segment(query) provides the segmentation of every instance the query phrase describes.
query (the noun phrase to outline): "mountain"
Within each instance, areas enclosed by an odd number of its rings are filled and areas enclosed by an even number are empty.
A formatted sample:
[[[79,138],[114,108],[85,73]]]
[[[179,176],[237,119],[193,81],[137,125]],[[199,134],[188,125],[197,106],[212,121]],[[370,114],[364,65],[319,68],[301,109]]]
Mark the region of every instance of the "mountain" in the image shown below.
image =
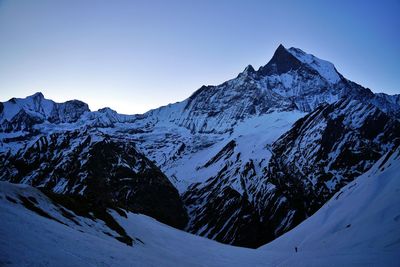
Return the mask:
[[[160,221],[182,229],[187,223],[187,215],[176,189],[154,163],[149,160],[142,154],[137,151],[134,144],[125,139],[121,140],[109,136],[95,130],[87,130],[81,131],[64,131],[60,133],[45,134],[38,137],[34,142],[27,144],[15,154],[1,155],[0,174],[0,179],[18,183],[23,183],[50,190],[56,193],[84,196],[98,205],[104,206],[110,202],[124,208],[152,216]]]
[[[399,206],[393,203],[399,203],[400,167],[400,148],[398,146],[393,148],[376,162],[373,167],[337,192],[326,204],[313,215],[295,228],[272,242],[260,248],[264,253],[297,247],[299,253],[281,265],[324,266],[332,265],[339,266],[375,265],[394,266],[398,265],[397,258],[398,257],[400,232],[399,228],[400,212]]]
[[[264,229],[273,229],[272,239],[282,234],[310,216],[316,211],[334,194],[347,184],[370,169],[384,153],[400,145],[400,124],[398,120],[391,118],[371,104],[367,105],[359,101],[344,99],[329,105],[322,105],[306,116],[296,122],[292,128],[272,144],[272,156],[264,176],[265,185],[258,194],[262,197],[257,202],[265,204],[262,208],[262,221],[265,222]]]
[[[175,229],[161,223],[147,216],[113,209],[98,211],[93,215],[82,211],[68,201],[62,201],[53,195],[50,197],[37,189],[29,186],[0,182],[0,236],[0,264],[7,266],[100,266],[243,266],[364,266],[368,265],[385,266],[398,266],[400,206],[392,203],[398,203],[400,183],[400,151],[398,147],[388,152],[366,173],[358,177],[338,192],[318,211],[294,229],[272,242],[258,249],[252,249],[229,246]],[[121,234],[132,241],[127,244],[119,238]],[[86,211],[90,211],[93,207],[88,206]]]
[[[56,103],[53,101],[45,99],[42,93],[37,93],[25,99],[13,98],[6,102],[0,104],[0,122],[2,131],[7,132],[23,130],[30,130],[34,125],[47,121],[51,123],[67,123],[76,122],[85,112],[89,112],[88,104],[77,100],[68,101],[63,103]]]
[[[192,184],[183,196],[191,218],[189,231],[225,242],[253,247],[270,241],[292,228],[315,212],[335,193],[342,187],[367,170],[388,150],[400,142],[400,124],[396,119],[391,118],[372,105],[367,105],[355,100],[342,100],[331,104],[323,105],[294,123],[293,127],[280,137],[271,138],[271,133],[256,128],[256,134],[234,138],[213,157],[204,167],[215,168],[215,176],[211,176],[206,182]],[[270,142],[261,142],[270,137]],[[248,150],[255,151],[248,156]],[[263,122],[269,123],[264,117]],[[283,112],[282,117],[288,117]]]
[[[169,224],[206,237],[230,244],[251,247],[258,247],[286,232],[314,213],[334,194],[357,176],[368,170],[379,158],[398,143],[400,108],[396,96],[377,94],[343,77],[331,63],[294,48],[287,49],[280,44],[269,63],[256,70],[250,65],[235,78],[216,86],[203,86],[184,101],[158,108],[141,115],[122,115],[108,108],[92,112],[83,103],[74,108],[54,108],[59,105],[39,94],[22,99],[15,99],[2,103],[0,111],[0,151],[2,180],[29,184],[66,194],[79,194],[84,187],[84,196],[95,198],[100,185],[102,197],[130,210],[147,214]],[[163,193],[153,192],[153,176],[158,189]],[[145,162],[143,169],[137,169],[136,162]],[[169,201],[165,206],[161,206],[165,194]],[[58,113],[58,120],[48,114]],[[172,212],[166,212],[165,207],[172,207]],[[144,191],[136,190],[143,183]]]

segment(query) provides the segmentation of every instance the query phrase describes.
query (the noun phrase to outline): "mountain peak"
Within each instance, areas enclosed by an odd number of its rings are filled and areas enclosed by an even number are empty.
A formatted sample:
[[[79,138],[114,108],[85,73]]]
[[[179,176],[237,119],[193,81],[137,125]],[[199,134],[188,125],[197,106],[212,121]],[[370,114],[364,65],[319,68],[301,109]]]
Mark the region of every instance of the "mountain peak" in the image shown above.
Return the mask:
[[[252,65],[248,65],[238,76],[238,77],[251,75],[252,74],[256,73],[256,72]]]
[[[28,98],[37,98],[44,99],[44,95],[40,92],[37,92],[32,95],[27,97]]]
[[[274,53],[274,54],[270,61],[264,66],[260,67],[257,73],[263,76],[272,75],[280,75],[287,72],[296,70],[302,67],[315,74],[319,75],[323,78],[330,83],[334,84],[338,83],[341,79],[341,75],[337,71],[333,64],[325,60],[320,59],[311,54],[306,53],[300,49],[292,47],[287,50],[281,43]]]
[[[282,59],[288,56],[288,52],[289,53],[287,49],[281,44],[280,44],[275,51],[272,59],[271,60],[275,58],[276,59]]]
[[[255,71],[252,65],[248,65],[244,70],[243,72],[246,73],[254,73]]]
[[[281,44],[280,43],[278,47],[275,52],[275,53],[279,51],[286,51],[286,48]]]
[[[259,73],[262,75],[270,75],[274,74],[281,75],[279,74],[285,73],[291,70],[295,70],[301,67],[302,65],[301,61],[300,61],[294,56],[281,44],[280,44],[276,50],[273,56],[267,65],[263,66],[259,69]]]
[[[106,107],[98,109],[98,112],[102,113],[113,114],[117,114],[117,112],[109,107]]]

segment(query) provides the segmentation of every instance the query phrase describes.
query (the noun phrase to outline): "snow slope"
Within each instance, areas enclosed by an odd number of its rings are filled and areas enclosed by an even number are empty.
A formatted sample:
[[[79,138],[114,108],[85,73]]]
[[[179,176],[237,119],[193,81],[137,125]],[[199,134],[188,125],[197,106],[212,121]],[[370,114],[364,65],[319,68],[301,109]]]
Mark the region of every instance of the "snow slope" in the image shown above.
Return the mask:
[[[180,158],[176,159],[163,169],[168,176],[176,178],[175,185],[180,192],[184,192],[188,187],[188,185],[201,182],[202,183],[218,174],[227,163],[227,158],[216,162],[205,167],[210,160],[223,149],[226,144],[233,140],[236,142],[235,155],[240,154],[241,166],[252,160],[260,164],[260,168],[267,163],[271,155],[268,147],[284,133],[290,129],[295,121],[304,116],[306,114],[298,111],[292,111],[290,112],[273,112],[255,117],[249,118],[236,124],[231,133],[228,133],[218,136],[218,142],[214,145],[190,154],[184,155]],[[240,185],[240,181],[231,175],[231,180],[234,181],[233,187],[239,192],[243,192],[244,188]]]
[[[0,182],[0,266],[152,266],[265,266],[265,260],[257,257],[258,251],[251,249],[233,247],[187,233],[165,225],[147,216],[129,213],[127,219],[120,216],[116,213],[112,213],[126,231],[128,235],[135,238],[133,246],[128,246],[103,233],[108,229],[99,221],[92,222],[78,217],[82,226],[78,227],[59,214],[59,207],[55,206],[38,190],[31,187]],[[52,216],[63,222],[64,224],[42,217],[18,204],[9,201],[6,197],[18,200],[18,195],[35,198],[39,202],[39,207]],[[271,262],[278,254],[269,253]]]
[[[288,259],[281,264],[288,265],[321,266],[347,266],[351,265],[368,266],[399,266],[400,260],[400,147],[380,159],[370,170],[340,190],[316,213],[297,227],[260,249],[266,252],[297,247],[299,251],[296,256]]]
[[[60,215],[60,207],[55,205],[38,190],[24,185],[15,185],[0,181],[0,266],[7,266],[398,266],[400,247],[400,149],[396,148],[377,162],[374,167],[338,192],[331,200],[316,213],[296,228],[274,241],[256,250],[225,245],[166,226],[147,216],[129,213],[126,219],[112,211],[112,215],[135,241],[132,247],[119,242],[113,237],[103,233],[108,230],[101,221],[92,221],[76,216],[82,226],[75,225]],[[19,195],[35,198],[40,208],[59,220],[64,224],[40,216],[22,206],[18,200]]]
[[[337,83],[340,79],[340,77],[333,64],[327,61],[318,58],[313,55],[305,53],[305,52],[300,49],[292,47],[288,49],[289,52],[298,59],[302,62],[308,65],[312,68],[316,70],[319,74],[327,80],[332,83]]]

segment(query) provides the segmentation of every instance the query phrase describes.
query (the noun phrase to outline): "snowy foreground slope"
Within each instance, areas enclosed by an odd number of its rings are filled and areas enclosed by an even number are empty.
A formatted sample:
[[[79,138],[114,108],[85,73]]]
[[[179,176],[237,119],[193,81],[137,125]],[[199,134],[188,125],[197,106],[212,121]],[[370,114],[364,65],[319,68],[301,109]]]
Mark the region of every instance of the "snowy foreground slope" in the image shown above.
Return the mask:
[[[0,266],[219,266],[223,265],[227,266],[262,265],[264,261],[257,257],[258,250],[235,247],[226,245],[181,231],[163,224],[147,216],[129,213],[127,219],[120,216],[116,213],[112,213],[131,237],[135,240],[133,246],[128,246],[103,233],[108,232],[112,234],[100,220],[95,222],[79,217],[74,218],[83,226],[78,226],[62,216],[58,207],[52,204],[49,199],[38,190],[29,186],[12,184],[5,182],[0,182],[0,237]],[[36,199],[41,210],[67,225],[40,216],[22,206],[19,202],[19,195]],[[15,200],[18,204],[11,202]]]
[[[291,231],[272,242],[258,249],[241,248],[225,245],[166,226],[147,216],[129,213],[126,219],[113,211],[109,211],[134,241],[132,247],[114,239],[116,233],[108,228],[101,220],[91,220],[78,216],[73,217],[76,222],[62,215],[61,206],[55,204],[37,189],[24,185],[16,185],[5,182],[0,182],[0,266],[399,266],[400,246],[400,148],[392,150],[383,157],[368,171],[343,188],[317,212]],[[21,203],[27,200],[54,219],[45,218],[25,208]]]
[[[357,265],[370,266],[373,262],[375,266],[399,266],[400,262],[400,151],[399,147],[383,157],[367,172],[359,177],[336,193],[319,211],[291,231],[259,249],[265,252],[297,247],[302,261],[307,262],[308,266],[312,264],[317,266],[325,265],[340,266],[336,262],[345,265]],[[295,265],[295,260],[291,258],[281,263],[284,265]]]

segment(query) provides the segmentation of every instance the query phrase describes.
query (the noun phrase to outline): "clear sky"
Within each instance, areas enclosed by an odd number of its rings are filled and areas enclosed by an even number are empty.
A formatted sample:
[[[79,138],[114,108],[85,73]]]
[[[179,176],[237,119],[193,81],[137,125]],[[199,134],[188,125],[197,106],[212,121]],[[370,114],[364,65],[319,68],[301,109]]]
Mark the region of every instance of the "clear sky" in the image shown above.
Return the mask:
[[[350,0],[342,1],[284,1],[240,1],[228,0],[174,1],[158,0],[129,1],[27,0],[0,0],[0,102],[13,97],[24,97],[40,90],[48,98],[59,102],[71,99],[79,99],[87,102],[92,110],[108,106],[122,113],[141,113],[159,106],[183,100],[204,84],[218,84],[234,77],[250,63],[256,68],[267,63],[280,43],[289,48],[293,46],[332,62],[345,77],[370,88],[375,92],[400,93],[400,0],[390,1]]]

